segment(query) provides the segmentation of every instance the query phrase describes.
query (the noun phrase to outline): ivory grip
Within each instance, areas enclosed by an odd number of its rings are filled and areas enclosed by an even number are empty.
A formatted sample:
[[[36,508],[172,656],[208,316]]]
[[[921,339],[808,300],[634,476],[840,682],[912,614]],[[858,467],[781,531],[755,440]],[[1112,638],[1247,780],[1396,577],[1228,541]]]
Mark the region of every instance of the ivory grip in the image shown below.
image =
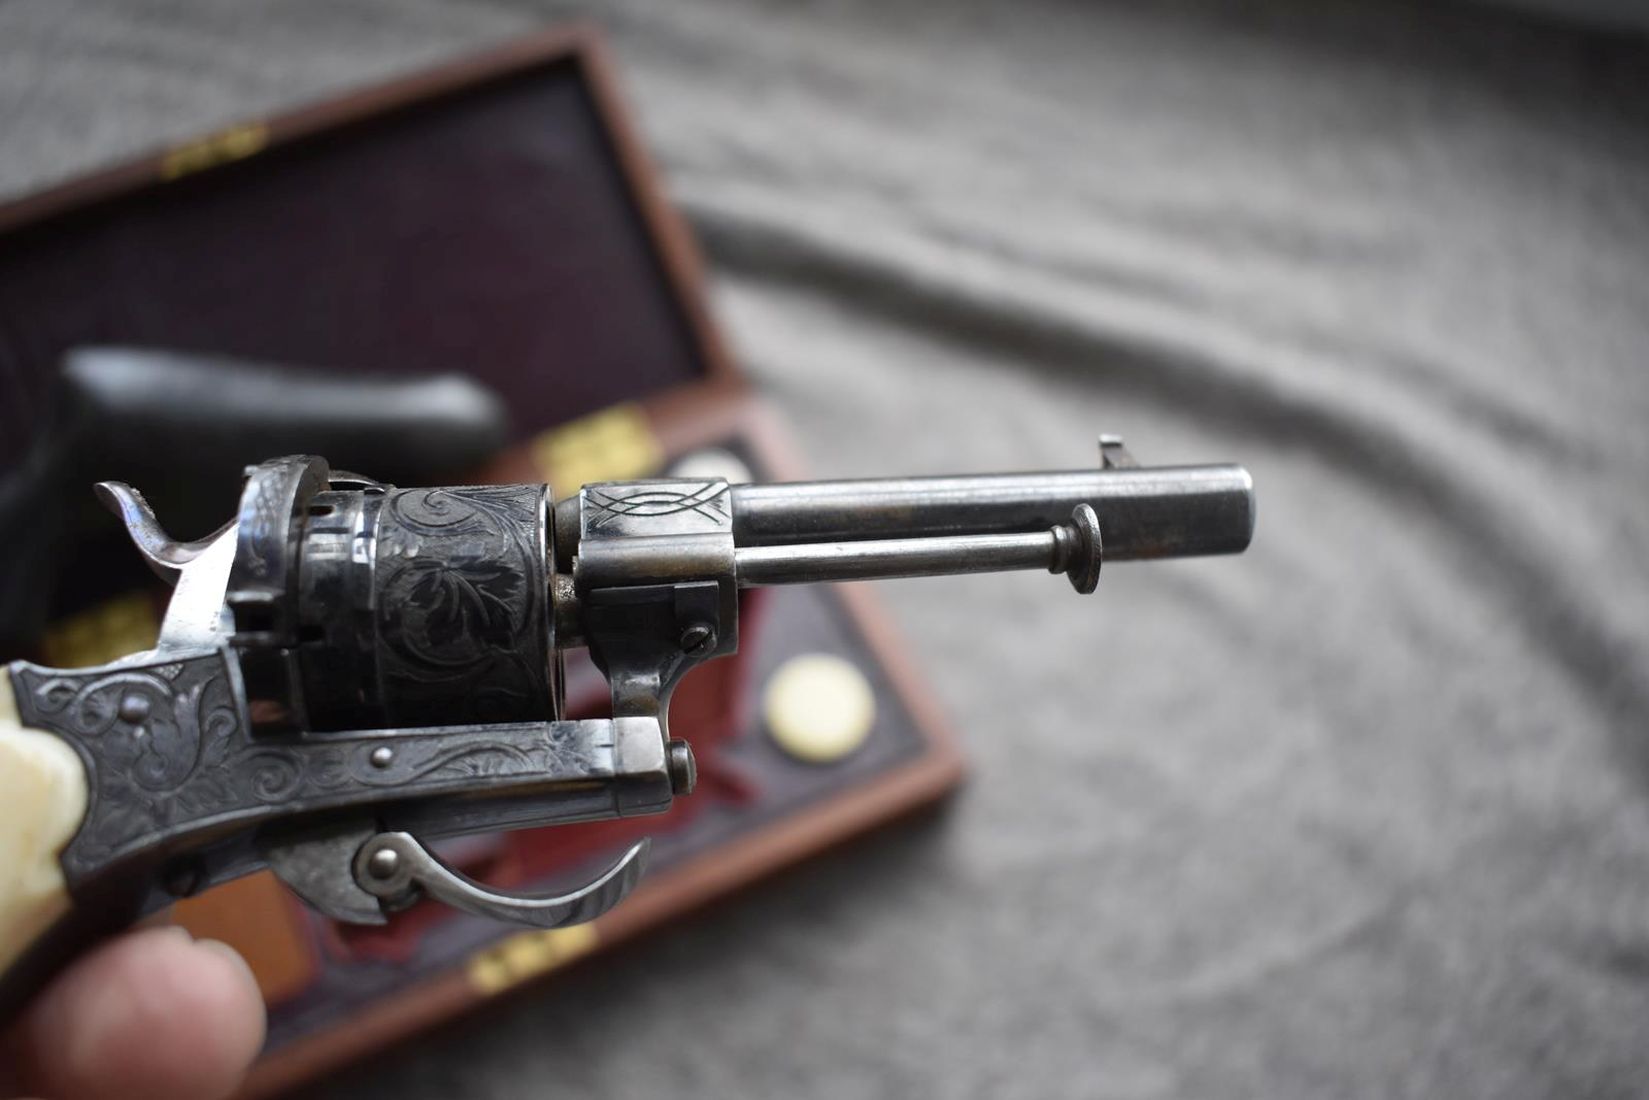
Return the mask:
[[[0,665],[0,972],[8,968],[72,906],[59,857],[78,829],[87,811],[88,779],[80,756],[67,742],[52,733],[24,727],[19,718],[10,677]]]

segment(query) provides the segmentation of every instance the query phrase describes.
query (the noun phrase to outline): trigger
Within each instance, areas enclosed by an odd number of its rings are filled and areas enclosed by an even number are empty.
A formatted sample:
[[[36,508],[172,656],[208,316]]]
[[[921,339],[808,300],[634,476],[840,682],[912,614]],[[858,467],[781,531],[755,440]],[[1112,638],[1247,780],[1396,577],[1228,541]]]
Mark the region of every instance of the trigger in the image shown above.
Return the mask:
[[[588,922],[608,911],[628,895],[642,876],[650,843],[646,838],[634,844],[613,864],[582,887],[562,893],[516,893],[495,890],[462,875],[406,832],[383,832],[371,838],[356,854],[353,865],[356,887],[381,899],[392,908],[421,893],[466,913],[541,928],[556,928]]]

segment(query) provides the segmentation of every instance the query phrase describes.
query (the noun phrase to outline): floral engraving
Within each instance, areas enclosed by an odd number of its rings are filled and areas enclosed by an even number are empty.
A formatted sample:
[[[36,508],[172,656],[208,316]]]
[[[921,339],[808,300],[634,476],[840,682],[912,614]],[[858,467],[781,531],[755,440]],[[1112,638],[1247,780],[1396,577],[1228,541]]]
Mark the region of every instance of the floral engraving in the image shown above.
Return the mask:
[[[549,717],[553,711],[550,692],[542,486],[515,486],[412,490],[390,492],[379,517],[376,549],[378,665],[392,719],[410,724]]]

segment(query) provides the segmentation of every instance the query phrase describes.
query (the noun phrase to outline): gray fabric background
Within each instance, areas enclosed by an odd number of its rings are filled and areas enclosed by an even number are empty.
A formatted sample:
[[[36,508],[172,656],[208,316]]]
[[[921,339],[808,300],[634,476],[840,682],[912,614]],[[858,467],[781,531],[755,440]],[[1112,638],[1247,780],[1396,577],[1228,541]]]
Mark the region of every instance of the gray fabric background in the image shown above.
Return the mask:
[[[371,1063],[323,1096],[1595,1097],[1649,1094],[1649,508],[1649,375],[1649,48],[1475,9],[1379,4],[773,4],[689,0],[603,8],[642,125],[713,261],[718,308],[745,365],[795,424],[816,473],[840,475],[1073,465],[1089,460],[1098,430],[1122,431],[1146,461],[1245,460],[1260,485],[1260,533],[1246,558],[1111,570],[1086,604],[1044,577],[974,578],[882,586],[976,765],[972,784],[947,816],[829,857],[538,993]],[[422,65],[565,14],[530,2],[71,3],[0,3],[0,189],[9,193],[224,122]]]

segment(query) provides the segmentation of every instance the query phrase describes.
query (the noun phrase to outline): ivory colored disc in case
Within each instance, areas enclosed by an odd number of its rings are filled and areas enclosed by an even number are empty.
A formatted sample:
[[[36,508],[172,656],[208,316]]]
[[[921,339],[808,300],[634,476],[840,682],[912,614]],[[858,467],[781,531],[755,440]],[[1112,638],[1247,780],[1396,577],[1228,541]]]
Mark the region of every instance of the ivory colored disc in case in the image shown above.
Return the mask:
[[[830,654],[810,654],[793,658],[781,665],[767,683],[763,698],[763,712],[769,736],[790,756],[809,763],[830,763],[845,758],[865,742],[874,724],[876,707],[874,695],[866,676],[851,662]]]

